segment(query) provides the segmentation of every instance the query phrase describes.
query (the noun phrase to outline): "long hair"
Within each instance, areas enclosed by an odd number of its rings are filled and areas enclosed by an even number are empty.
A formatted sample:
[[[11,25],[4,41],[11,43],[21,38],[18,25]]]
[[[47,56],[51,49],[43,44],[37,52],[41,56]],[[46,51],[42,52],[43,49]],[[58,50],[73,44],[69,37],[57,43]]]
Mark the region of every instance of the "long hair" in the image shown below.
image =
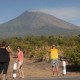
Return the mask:
[[[19,48],[21,50],[22,49],[21,46],[16,47]]]

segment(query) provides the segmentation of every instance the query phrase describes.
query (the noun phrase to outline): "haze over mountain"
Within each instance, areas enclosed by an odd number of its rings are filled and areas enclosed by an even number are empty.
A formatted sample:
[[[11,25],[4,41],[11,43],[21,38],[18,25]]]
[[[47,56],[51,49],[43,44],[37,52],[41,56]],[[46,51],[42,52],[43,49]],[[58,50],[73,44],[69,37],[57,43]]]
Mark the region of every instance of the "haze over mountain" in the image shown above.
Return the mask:
[[[27,11],[25,12],[19,16],[3,24],[0,24],[0,37],[15,37],[20,36],[35,35],[70,35],[79,34],[80,32],[80,27],[76,26],[72,24],[57,18],[51,15],[45,13],[39,12],[32,12],[34,11],[30,12]]]

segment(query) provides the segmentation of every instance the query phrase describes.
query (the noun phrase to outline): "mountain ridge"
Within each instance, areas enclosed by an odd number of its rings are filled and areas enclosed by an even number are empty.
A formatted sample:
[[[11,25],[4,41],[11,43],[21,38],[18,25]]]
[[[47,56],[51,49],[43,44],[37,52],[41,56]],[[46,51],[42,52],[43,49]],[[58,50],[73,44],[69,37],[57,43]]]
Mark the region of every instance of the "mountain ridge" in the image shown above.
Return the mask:
[[[16,36],[20,36],[33,35],[55,35],[53,34],[58,35],[66,35],[79,34],[80,29],[77,25],[76,27],[75,25],[62,20],[55,17],[51,15],[45,13],[39,12],[35,12],[31,11],[31,12],[26,11],[17,17],[3,24],[0,24],[0,36],[5,36],[3,35],[4,33],[8,36],[14,36],[12,37]]]

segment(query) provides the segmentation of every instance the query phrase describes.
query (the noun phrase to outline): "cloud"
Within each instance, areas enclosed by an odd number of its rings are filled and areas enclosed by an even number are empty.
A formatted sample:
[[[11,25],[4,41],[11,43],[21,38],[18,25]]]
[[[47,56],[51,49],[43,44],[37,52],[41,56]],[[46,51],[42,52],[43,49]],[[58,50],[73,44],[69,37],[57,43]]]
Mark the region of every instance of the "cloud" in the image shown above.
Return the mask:
[[[78,8],[69,8],[63,7],[65,8],[60,7],[62,8],[52,8],[42,9],[38,9],[38,11],[44,12],[52,15],[58,18],[65,20],[69,22],[74,22],[78,20],[80,20],[80,9]]]

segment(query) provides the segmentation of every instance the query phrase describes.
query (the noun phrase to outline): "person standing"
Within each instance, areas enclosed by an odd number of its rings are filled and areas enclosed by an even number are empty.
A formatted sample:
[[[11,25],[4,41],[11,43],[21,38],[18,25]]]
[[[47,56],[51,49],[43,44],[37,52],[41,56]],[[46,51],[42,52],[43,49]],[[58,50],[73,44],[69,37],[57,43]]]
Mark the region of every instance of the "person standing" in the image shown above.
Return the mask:
[[[58,56],[59,52],[55,45],[52,45],[51,49],[50,50],[50,56],[52,68],[52,70],[53,76],[56,72],[58,76],[59,72],[59,63]]]
[[[0,69],[1,67],[0,71],[0,75],[2,72],[3,76],[3,79],[1,80],[7,80],[6,77],[7,72],[10,60],[10,55],[9,54],[11,51],[10,47],[9,47],[5,41],[3,41],[0,46]]]
[[[17,48],[18,52],[17,54],[18,58],[17,57],[18,64],[18,68],[19,76],[20,78],[24,78],[24,75],[22,67],[23,63],[23,51],[22,51],[20,46]]]

